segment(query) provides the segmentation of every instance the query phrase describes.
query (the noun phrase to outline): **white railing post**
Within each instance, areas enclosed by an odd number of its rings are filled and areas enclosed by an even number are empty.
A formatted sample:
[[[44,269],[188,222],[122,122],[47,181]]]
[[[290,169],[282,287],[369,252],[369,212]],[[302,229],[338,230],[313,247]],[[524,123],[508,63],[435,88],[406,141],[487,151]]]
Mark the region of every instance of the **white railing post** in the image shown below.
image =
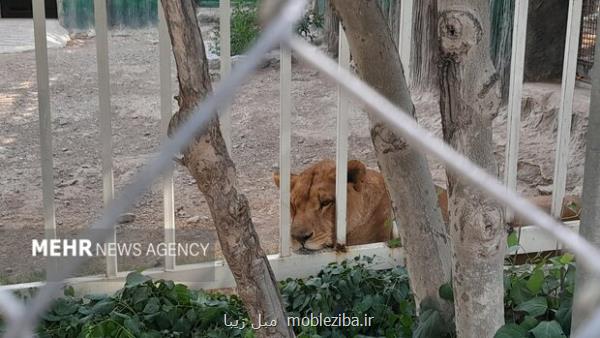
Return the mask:
[[[32,4],[33,8],[34,30],[37,86],[40,136],[40,141],[43,207],[44,228],[46,238],[56,238],[56,230],[54,196],[53,160],[51,115],[49,85],[49,75],[47,51],[46,23],[45,14],[45,3],[41,0],[33,0]],[[58,267],[55,261],[48,260],[47,273],[48,277],[56,272]]]
[[[347,199],[347,173],[348,151],[348,131],[349,97],[343,88],[338,84],[337,88],[338,98],[336,144],[336,239],[338,245],[346,245],[346,230],[347,226],[346,221],[347,207],[346,203]],[[338,58],[338,67],[345,69],[349,69],[350,59],[349,47],[347,38],[343,28],[340,23],[339,35]]]
[[[413,0],[401,0],[400,3],[401,8],[400,8],[399,39],[398,48],[407,84],[410,83],[410,60],[412,32]]]
[[[164,12],[161,4],[159,2],[158,6],[159,24],[158,28],[159,32],[159,41],[160,97],[161,133],[162,137],[166,139],[170,120],[172,115],[172,95],[171,62],[171,51],[170,38]],[[165,243],[175,243],[175,215],[174,198],[173,175],[173,166],[163,174],[163,210],[165,237]],[[176,266],[176,257],[168,253],[165,257],[164,268],[167,270],[173,270]]]
[[[552,201],[551,212],[552,216],[559,218],[562,210],[562,203],[565,193],[567,170],[567,163],[569,156],[569,151],[570,135],[572,112],[576,75],[577,59],[582,11],[582,0],[573,0],[569,2],[569,12],[565,46],[562,77],[560,106],[558,116],[558,128],[555,158]]]
[[[94,10],[96,37],[97,64],[98,74],[100,135],[102,166],[103,188],[103,197],[104,205],[107,207],[114,197],[114,189],[112,159],[112,132],[111,121],[112,113],[110,97],[110,78],[109,67],[108,34],[107,5],[105,0],[94,0]],[[118,269],[116,256],[107,254],[106,259],[106,272],[107,276],[112,277],[116,276]],[[107,243],[116,242],[116,230],[107,241]]]
[[[281,45],[280,50],[280,160],[279,166],[280,188],[280,255],[284,257],[290,255],[290,236],[291,218],[290,213],[291,163],[291,84],[291,51],[287,48]]]
[[[231,13],[230,0],[220,0],[219,15],[219,24],[220,30],[219,35],[220,39],[219,43],[220,49],[220,75],[221,79],[225,78],[231,71],[230,26],[230,17]],[[222,134],[228,150],[232,151],[231,144],[231,111],[228,106],[220,110],[220,123]]]
[[[521,120],[521,106],[523,86],[524,60],[525,56],[528,7],[529,0],[516,0],[513,24],[511,66],[510,75],[508,105],[507,108],[507,140],[505,154],[504,182],[509,189],[516,191],[517,185],[517,174],[519,147],[520,130]],[[512,210],[506,209],[506,221],[511,221],[514,217]]]

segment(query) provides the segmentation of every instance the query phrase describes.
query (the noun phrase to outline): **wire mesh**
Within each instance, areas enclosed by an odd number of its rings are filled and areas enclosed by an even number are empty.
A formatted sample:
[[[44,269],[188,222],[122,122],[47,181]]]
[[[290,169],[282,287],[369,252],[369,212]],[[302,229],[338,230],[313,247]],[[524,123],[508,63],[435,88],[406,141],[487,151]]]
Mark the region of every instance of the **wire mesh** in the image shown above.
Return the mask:
[[[598,16],[600,12],[600,0],[584,0],[583,5],[580,40],[579,44],[578,57],[579,75],[585,78],[589,78],[589,74],[594,62],[597,26],[598,22]]]

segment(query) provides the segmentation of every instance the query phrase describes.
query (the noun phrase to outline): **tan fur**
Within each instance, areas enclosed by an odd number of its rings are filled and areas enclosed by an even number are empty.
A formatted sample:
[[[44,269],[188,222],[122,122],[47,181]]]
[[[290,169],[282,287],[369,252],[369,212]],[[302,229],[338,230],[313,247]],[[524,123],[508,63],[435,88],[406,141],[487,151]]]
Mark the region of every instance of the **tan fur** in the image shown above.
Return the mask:
[[[335,229],[336,225],[335,206],[335,162],[330,160],[324,160],[313,165],[297,175],[292,175],[291,186],[292,245],[294,250],[302,249],[301,239],[310,236],[304,243],[304,249],[311,250],[318,250],[335,246]],[[368,169],[359,161],[349,161],[348,166],[347,201],[347,245],[355,245],[385,241],[391,238],[392,231],[391,224],[391,207],[389,198],[382,175],[376,171]],[[274,174],[275,183],[279,187],[279,174]]]
[[[296,251],[303,249],[315,251],[336,246],[335,233],[336,224],[335,205],[335,162],[331,160],[323,160],[308,168],[299,174],[293,174],[291,178],[291,211],[292,223],[291,227],[292,243],[292,248]],[[390,240],[392,233],[392,218],[391,203],[385,185],[383,177],[379,172],[366,168],[362,162],[354,160],[348,162],[347,205],[347,245],[354,245],[380,242]],[[577,196],[566,196],[563,202],[561,220],[570,220],[578,218],[580,210],[580,202]],[[445,223],[449,222],[448,209],[448,198],[446,190],[436,186],[438,200]],[[529,201],[548,212],[550,208],[551,196],[529,197]],[[510,225],[515,226],[522,226],[524,222],[518,218]],[[279,173],[274,173],[273,177],[276,184],[279,188]],[[310,235],[302,245],[300,240]]]

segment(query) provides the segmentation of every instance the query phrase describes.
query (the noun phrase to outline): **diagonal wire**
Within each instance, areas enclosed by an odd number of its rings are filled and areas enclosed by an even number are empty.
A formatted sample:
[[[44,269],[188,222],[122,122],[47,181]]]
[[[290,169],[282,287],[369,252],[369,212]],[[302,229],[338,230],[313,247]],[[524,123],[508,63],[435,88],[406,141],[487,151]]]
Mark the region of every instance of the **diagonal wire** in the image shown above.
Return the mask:
[[[508,189],[495,177],[491,175],[430,132],[419,126],[411,116],[399,108],[347,70],[339,68],[336,63],[315,47],[300,39],[292,37],[289,41],[289,46],[303,59],[345,88],[347,92],[351,94],[358,99],[370,110],[376,113],[389,125],[402,135],[408,143],[424,152],[435,156],[464,181],[478,187],[482,192],[509,207],[518,215],[535,225],[539,226],[571,249],[582,263],[586,264],[590,269],[600,273],[600,251],[577,233],[570,230],[564,225],[512,190]]]
[[[180,127],[172,138],[167,140],[161,148],[160,152],[134,179],[122,192],[119,197],[109,204],[98,221],[93,224],[80,238],[88,239],[92,242],[102,242],[111,234],[119,216],[130,208],[138,196],[142,195],[156,178],[169,167],[173,159],[195,136],[204,131],[207,124],[215,115],[218,108],[227,103],[244,81],[257,67],[266,53],[291,36],[295,22],[302,16],[306,0],[294,0],[287,3],[280,13],[265,30],[257,42],[247,54],[246,58],[225,78],[219,83],[213,94],[195,108],[193,113],[184,124]],[[5,338],[21,337],[28,329],[32,327],[41,313],[46,309],[53,298],[60,290],[64,283],[64,279],[71,275],[88,257],[75,257],[67,260],[61,264],[62,269],[48,278],[48,282],[40,290],[39,294],[31,303],[27,312],[9,325]]]

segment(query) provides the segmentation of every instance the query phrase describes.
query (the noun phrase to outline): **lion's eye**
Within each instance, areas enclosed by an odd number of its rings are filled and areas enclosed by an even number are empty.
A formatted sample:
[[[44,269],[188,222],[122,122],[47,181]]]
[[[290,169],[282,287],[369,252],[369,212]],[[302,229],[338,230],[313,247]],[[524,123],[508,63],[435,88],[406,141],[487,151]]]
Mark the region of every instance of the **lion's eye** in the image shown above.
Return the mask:
[[[334,204],[334,200],[322,200],[320,203],[321,210],[322,209],[326,207],[330,206]]]

